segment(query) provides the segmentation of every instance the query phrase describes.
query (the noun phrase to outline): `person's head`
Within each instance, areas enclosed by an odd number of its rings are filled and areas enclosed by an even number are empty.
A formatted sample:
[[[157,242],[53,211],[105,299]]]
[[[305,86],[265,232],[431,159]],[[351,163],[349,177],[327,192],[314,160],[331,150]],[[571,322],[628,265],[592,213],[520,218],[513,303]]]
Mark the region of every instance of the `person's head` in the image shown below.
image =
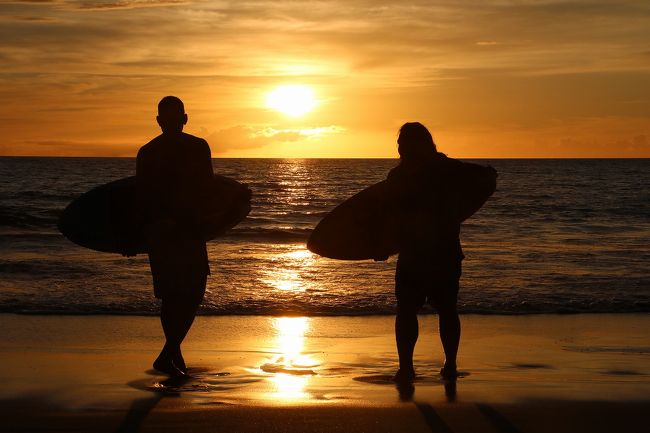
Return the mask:
[[[174,96],[166,96],[159,101],[158,108],[158,115],[156,119],[164,134],[165,133],[176,133],[181,132],[188,119],[184,109],[184,104],[180,99]]]
[[[417,160],[421,158],[426,158],[435,155],[437,151],[436,146],[430,133],[425,126],[418,122],[407,122],[400,128],[398,140],[398,152],[402,160]]]

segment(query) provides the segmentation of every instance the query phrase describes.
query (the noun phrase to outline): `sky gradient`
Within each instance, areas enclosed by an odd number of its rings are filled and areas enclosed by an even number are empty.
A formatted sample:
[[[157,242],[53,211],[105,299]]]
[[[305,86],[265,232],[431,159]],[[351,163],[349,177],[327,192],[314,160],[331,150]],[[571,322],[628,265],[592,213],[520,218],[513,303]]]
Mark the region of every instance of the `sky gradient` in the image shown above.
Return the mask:
[[[138,148],[160,132],[155,122],[157,100],[168,94],[183,98],[190,119],[185,131],[208,139],[215,157],[395,157],[397,128],[406,121],[421,121],[430,129],[441,151],[458,158],[575,157],[650,157],[650,1],[491,1],[469,0],[429,1],[170,1],[140,0],[100,1],[32,0],[0,3],[0,155],[91,156],[135,156]],[[302,116],[290,117],[265,105],[267,95],[282,84],[308,85],[318,102],[314,110]]]

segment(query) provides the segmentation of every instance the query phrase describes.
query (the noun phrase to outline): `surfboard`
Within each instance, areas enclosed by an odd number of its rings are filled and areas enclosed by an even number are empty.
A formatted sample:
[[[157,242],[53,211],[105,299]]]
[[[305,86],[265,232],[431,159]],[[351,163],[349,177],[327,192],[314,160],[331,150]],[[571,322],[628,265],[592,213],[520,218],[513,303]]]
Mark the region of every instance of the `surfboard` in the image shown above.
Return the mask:
[[[77,245],[102,252],[122,253],[122,239],[129,235],[137,237],[137,253],[147,253],[148,249],[143,233],[130,234],[129,222],[135,206],[136,192],[136,177],[132,176],[114,181],[97,187],[83,194],[71,202],[62,213],[58,221],[58,229],[68,239]],[[209,196],[213,199],[206,208],[206,215],[201,215],[202,225],[199,230],[206,241],[216,238],[243,220],[251,210],[250,202],[251,192],[247,186],[225,176],[215,175]]]
[[[398,253],[398,241],[395,230],[391,230],[391,223],[398,216],[387,198],[388,186],[387,181],[382,181],[363,190],[341,203],[330,212],[319,222],[310,235],[306,247],[312,252],[325,257],[343,260],[362,260],[389,256]]]
[[[325,257],[342,260],[384,259],[399,252],[400,240],[398,225],[408,223],[390,200],[388,190],[388,183],[384,180],[361,191],[338,205],[319,222],[310,235],[306,247],[312,252]],[[462,178],[453,185],[459,198],[459,218],[461,223],[479,210],[496,189],[496,171],[491,167],[451,160],[456,164],[462,164]]]

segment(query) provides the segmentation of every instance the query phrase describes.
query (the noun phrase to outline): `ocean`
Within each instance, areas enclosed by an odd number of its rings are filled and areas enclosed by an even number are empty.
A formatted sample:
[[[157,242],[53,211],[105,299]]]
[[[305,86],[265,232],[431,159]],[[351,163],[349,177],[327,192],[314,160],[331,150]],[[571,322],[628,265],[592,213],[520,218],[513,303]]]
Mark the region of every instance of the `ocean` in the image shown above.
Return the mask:
[[[479,212],[463,224],[461,238],[465,253],[459,305],[461,313],[486,314],[594,313],[650,312],[650,159],[571,160],[523,160],[503,159],[472,161],[493,166],[499,171],[498,190]],[[253,192],[253,208],[248,218],[225,236],[208,243],[212,274],[200,313],[214,315],[381,315],[394,313],[393,285],[395,256],[384,262],[346,262],[317,257],[305,249],[305,242],[313,226],[337,204],[367,186],[383,179],[398,160],[384,159],[214,159],[214,171],[248,184]],[[72,199],[95,186],[134,174],[134,158],[21,158],[0,158],[0,312],[34,314],[157,314],[158,304],[152,293],[147,256],[128,258],[89,250],[74,245],[57,232],[56,223],[59,214]]]

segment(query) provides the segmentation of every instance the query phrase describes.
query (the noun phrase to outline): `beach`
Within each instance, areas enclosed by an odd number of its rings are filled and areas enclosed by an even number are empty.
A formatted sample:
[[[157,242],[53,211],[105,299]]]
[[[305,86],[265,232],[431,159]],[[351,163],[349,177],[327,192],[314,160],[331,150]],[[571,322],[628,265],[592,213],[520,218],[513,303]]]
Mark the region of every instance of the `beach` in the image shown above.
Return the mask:
[[[2,314],[0,320],[4,335],[0,345],[3,361],[0,373],[3,386],[0,392],[3,432],[53,431],[198,431],[281,431],[504,432],[646,431],[650,404],[650,315],[644,314],[533,315],[515,316],[464,315],[459,365],[462,376],[455,383],[442,380],[438,374],[443,359],[434,315],[420,316],[420,336],[414,359],[418,376],[412,387],[395,385],[390,379],[397,367],[391,316],[323,317],[199,316],[183,347],[193,379],[179,384],[151,371],[151,363],[163,341],[157,318],[138,316],[54,316]]]
[[[650,11],[650,1],[392,1],[0,0],[0,133],[0,433],[163,433],[168,432],[371,433],[650,433]]]
[[[647,431],[650,402],[650,351],[649,206],[647,198],[648,160],[482,160],[499,170],[499,188],[484,208],[461,227],[465,258],[458,305],[463,324],[459,360],[461,376],[456,382],[444,382],[438,374],[443,362],[435,315],[421,315],[420,336],[414,359],[418,377],[412,386],[397,386],[391,379],[398,366],[393,331],[395,256],[384,262],[331,260],[309,252],[304,245],[315,224],[341,201],[386,176],[395,160],[215,159],[214,171],[248,184],[253,191],[253,210],[244,222],[208,246],[212,274],[198,316],[183,347],[192,380],[174,383],[150,367],[163,343],[158,301],[151,295],[151,276],[146,255],[131,258],[99,253],[72,244],[56,230],[57,217],[72,199],[97,185],[133,174],[133,158],[4,158],[0,160],[0,195],[4,206],[0,217],[0,318],[2,362],[0,372],[0,432],[163,432],[167,431],[224,432],[635,432]]]

